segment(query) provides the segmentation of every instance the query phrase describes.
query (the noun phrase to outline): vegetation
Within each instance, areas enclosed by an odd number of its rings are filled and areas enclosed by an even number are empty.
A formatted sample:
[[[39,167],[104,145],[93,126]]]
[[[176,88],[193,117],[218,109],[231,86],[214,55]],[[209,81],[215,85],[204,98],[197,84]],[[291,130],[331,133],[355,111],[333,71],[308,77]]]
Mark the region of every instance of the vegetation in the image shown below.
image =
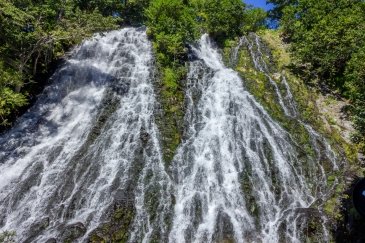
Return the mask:
[[[0,232],[0,243],[13,243],[15,242],[14,238],[16,235],[17,234],[13,231],[3,231],[5,232]]]
[[[108,11],[108,6],[113,4],[113,1],[97,1],[99,3],[92,6],[86,5],[81,1],[52,0],[36,1],[15,0],[13,1],[0,1],[0,8],[0,125],[2,126],[10,124],[9,118],[15,115],[17,110],[21,107],[27,104],[27,100],[36,94],[37,90],[41,90],[41,84],[44,78],[45,80],[51,63],[63,56],[69,48],[94,32],[115,28],[120,20],[118,17],[104,16]],[[100,12],[99,8],[105,10]]]
[[[13,0],[9,1],[0,1],[0,119],[0,128],[10,124],[12,119],[16,117],[21,108],[28,104],[31,99],[41,91],[53,64],[65,55],[69,49],[94,33],[117,28],[121,24],[142,24],[144,20],[142,9],[147,6],[148,1],[139,0],[129,1],[109,0],[105,1],[95,0],[91,1],[79,0],[75,1],[67,0],[44,0],[40,1],[26,0]]]
[[[161,128],[165,160],[168,164],[171,160],[174,154],[176,148],[180,142],[183,129],[184,85],[187,72],[186,62],[188,57],[188,45],[198,39],[202,33],[208,33],[216,40],[218,44],[223,45],[226,40],[234,38],[246,32],[259,29],[265,24],[266,15],[262,11],[251,7],[247,9],[245,4],[239,0],[171,0],[167,1],[163,0],[151,0],[149,5],[145,11],[146,21],[148,28],[148,33],[153,42],[155,52],[161,81],[160,86],[160,100],[163,110],[163,118],[159,121]]]
[[[260,8],[256,8],[249,6],[244,13],[244,17],[243,18],[245,22],[245,23],[242,27],[243,34],[244,33],[255,32],[266,29],[267,14],[264,10]]]
[[[148,25],[147,32],[153,43],[156,59],[160,83],[158,90],[163,113],[160,122],[165,160],[169,164],[181,139],[183,130],[184,102],[184,86],[187,73],[188,45],[197,40],[202,33],[209,33],[221,47],[233,47],[238,36],[265,29],[267,14],[261,9],[248,6],[240,0],[96,0],[89,1],[85,0],[11,0],[0,2],[0,127],[7,126],[41,89],[53,63],[65,56],[67,50],[95,32],[117,28],[120,25]],[[310,85],[315,84],[332,92],[340,94],[351,101],[351,110],[357,131],[353,136],[354,140],[365,152],[365,1],[358,0],[268,0],[276,6],[271,13],[272,17],[280,21],[282,37],[290,44],[292,57],[284,50],[272,48],[278,70],[286,70],[282,74],[292,80],[291,84],[298,108],[304,120],[309,122],[325,134],[331,133],[331,138],[334,144],[341,144],[345,149],[346,157],[354,161],[356,153],[338,134],[336,130],[325,130],[316,110],[315,95],[294,74],[298,75]],[[272,85],[268,85],[267,77],[254,68],[247,50],[242,50],[238,56],[237,71],[244,76],[246,86],[269,112],[278,121],[290,132],[302,149],[300,156],[313,156],[314,152],[310,145],[310,138],[302,125],[286,116],[277,102]],[[111,222],[105,224],[92,235],[91,242],[125,241],[129,238],[128,229],[134,217],[134,207],[121,207],[115,209]],[[344,184],[337,186],[336,196],[328,200],[323,209],[329,214],[335,214]],[[151,188],[147,202],[151,211],[156,211],[157,203],[153,199],[158,196]],[[15,234],[11,232],[5,232],[0,235],[0,242],[10,242]],[[266,41],[277,41],[279,37],[267,31],[261,33]],[[254,203],[248,187],[243,182],[242,187],[245,192],[246,200]],[[251,209],[252,213],[257,213],[259,208],[256,204]],[[96,127],[90,136],[94,136],[99,131]],[[109,106],[105,114],[112,110],[114,106]],[[280,74],[274,81],[279,84]],[[331,183],[336,175],[331,174]],[[274,43],[276,47],[282,44]]]
[[[364,94],[365,86],[364,66],[365,34],[365,2],[360,0],[319,0],[315,1],[311,0],[271,0],[275,7],[271,13],[273,17],[278,19],[283,32],[284,39],[291,44],[291,50],[294,58],[293,69],[306,80],[308,84],[313,84],[313,80],[316,80],[318,85],[328,91],[339,94],[344,97],[350,99],[352,106],[350,107],[357,132],[354,136],[354,141],[358,143],[363,152],[365,152],[365,135],[364,131],[365,117],[365,98]]]
[[[245,13],[245,5],[239,0],[212,0],[208,1],[204,1],[201,3],[193,2],[193,6],[197,9],[198,14],[199,23],[203,29],[207,32],[217,41],[221,43],[226,39],[232,38],[238,35],[242,34],[242,28],[244,24],[243,18]]]
[[[225,39],[232,39],[246,31],[256,30],[263,26],[266,15],[260,10],[249,7],[239,0],[206,0],[202,1],[194,0],[131,0],[127,1],[113,0],[102,1],[98,0],[87,1],[83,0],[44,0],[40,1],[28,0],[0,1],[0,69],[0,128],[7,126],[20,114],[42,89],[55,64],[65,55],[70,48],[95,32],[117,28],[120,24],[133,25],[147,24],[148,28],[148,33],[153,42],[161,81],[160,90],[161,103],[163,108],[163,127],[165,127],[162,142],[166,149],[165,160],[170,161],[181,138],[184,100],[183,87],[187,71],[186,63],[188,50],[187,44],[195,41],[203,32],[207,32],[216,38],[219,43],[223,43]]]

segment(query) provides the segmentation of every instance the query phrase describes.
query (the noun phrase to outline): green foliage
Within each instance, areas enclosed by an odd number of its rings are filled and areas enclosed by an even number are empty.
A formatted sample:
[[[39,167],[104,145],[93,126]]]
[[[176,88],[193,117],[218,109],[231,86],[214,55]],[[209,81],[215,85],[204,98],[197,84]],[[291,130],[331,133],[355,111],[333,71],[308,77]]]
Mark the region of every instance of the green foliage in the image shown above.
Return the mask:
[[[245,5],[242,1],[238,0],[210,0],[204,2],[203,9],[203,14],[201,14],[205,23],[208,33],[219,42],[220,42],[227,38],[231,38],[241,34],[241,29],[243,26],[243,18],[245,11]]]
[[[164,86],[166,90],[166,92],[172,93],[177,91],[178,87],[177,82],[178,84],[179,78],[177,74],[173,69],[169,68],[165,68],[163,71],[163,76]]]
[[[270,3],[274,5],[274,7],[271,11],[270,9],[270,17],[277,19],[283,18],[282,17],[283,13],[283,9],[288,6],[296,4],[297,0],[267,0],[267,3]]]
[[[150,2],[150,0],[124,0],[124,6],[120,12],[123,19],[123,22],[128,25],[141,25],[145,23],[146,19],[144,13],[144,8],[145,10],[148,6]]]
[[[6,231],[4,232],[0,232],[0,243],[13,243],[15,242],[14,238],[16,235],[17,234],[13,231]]]
[[[348,63],[345,73],[346,80],[345,87],[346,85],[347,94],[353,102],[353,106],[352,111],[354,115],[354,121],[355,127],[357,132],[353,136],[354,141],[359,144],[361,150],[365,151],[365,96],[365,45],[356,53],[354,53],[352,57]]]
[[[245,31],[251,31],[260,29],[263,25],[266,16],[262,11],[255,9],[250,9],[245,12],[245,4],[239,0],[151,0],[149,5],[145,10],[146,21],[148,28],[148,34],[152,40],[158,65],[161,80],[160,95],[162,108],[164,113],[159,125],[163,127],[162,132],[162,144],[164,148],[164,159],[168,165],[172,158],[182,136],[184,99],[183,86],[187,71],[185,64],[187,58],[188,50],[187,45],[192,43],[203,33],[207,32],[221,45],[230,39],[234,39]]]
[[[158,54],[158,60],[161,65],[165,66],[170,65],[174,65],[179,61],[183,59],[186,54],[185,43],[193,41],[196,37],[196,26],[192,9],[185,5],[182,0],[171,0],[167,1],[163,0],[153,0],[145,11],[147,19],[147,24],[149,28],[149,33],[153,40],[155,49]]]
[[[108,11],[100,12],[98,9],[100,6],[83,11],[77,1],[63,0],[51,0],[37,1],[16,0],[12,1],[0,1],[0,106],[0,126],[2,126],[10,124],[10,117],[13,117],[18,109],[27,104],[27,95],[34,93],[38,89],[37,76],[43,77],[48,72],[50,64],[59,58],[63,56],[70,47],[80,42],[86,37],[97,31],[101,31],[116,28],[120,19],[112,16],[105,16]],[[107,4],[104,0],[99,2]]]
[[[104,15],[111,15],[118,10],[122,9],[123,5],[122,1],[116,0],[75,0],[76,4],[81,10],[86,11],[92,12],[96,9],[97,9]]]
[[[365,16],[364,12],[365,3],[354,1],[343,0],[337,1],[325,1],[299,0],[298,4],[288,6],[283,9],[283,15],[281,22],[284,32],[285,37],[292,43],[292,49],[296,57],[303,63],[309,63],[308,68],[321,79],[333,87],[343,88],[344,81],[343,76],[347,63],[351,58],[352,54],[357,51],[359,47],[365,45]]]
[[[184,96],[180,81],[184,78],[186,71],[184,67],[184,63],[187,58],[187,51],[186,44],[195,40],[197,36],[197,26],[195,20],[193,9],[191,8],[181,0],[152,0],[145,12],[148,28],[148,33],[152,40],[160,73],[161,84],[160,89],[161,104],[163,109],[163,119],[160,119],[159,125],[163,127],[162,132],[162,144],[164,148],[164,160],[167,164],[172,160],[175,150],[180,142],[182,130],[181,125],[183,118],[183,110]]]
[[[22,94],[14,91],[15,87],[22,85],[21,75],[13,69],[5,68],[3,64],[0,59],[0,126],[4,126],[9,124],[8,118],[11,114],[15,110],[27,104],[27,98]]]
[[[159,62],[163,65],[169,65],[174,64],[178,61],[184,60],[187,50],[184,45],[192,42],[204,32],[208,32],[219,44],[223,44],[225,40],[232,39],[237,36],[242,35],[243,32],[254,31],[261,29],[265,26],[266,14],[263,9],[253,8],[246,9],[246,5],[241,0],[192,0],[188,1],[178,0],[152,0],[149,6],[146,10],[147,24],[149,28],[149,34],[154,41],[155,50],[157,51]]]
[[[77,0],[76,5],[83,11],[88,12],[92,12],[97,10],[104,16],[111,16],[109,15],[119,16],[124,24],[133,25],[139,25],[143,24],[145,19],[144,16],[144,9],[147,8],[150,1],[148,0],[89,0]]]
[[[257,32],[257,31],[265,29],[266,26],[267,12],[260,8],[249,8],[244,12],[243,19],[244,23],[243,30],[244,33],[253,32]]]
[[[18,108],[23,106],[27,104],[27,100],[25,96],[19,93],[14,92],[14,91],[9,88],[4,88],[0,90],[0,125],[7,125],[9,124],[7,118],[11,113],[12,112]]]
[[[272,14],[279,18],[285,39],[290,42],[293,55],[296,60],[295,69],[308,81],[318,80],[320,86],[328,86],[333,92],[337,92],[350,99],[353,107],[352,110],[354,117],[355,125],[357,132],[354,136],[354,141],[360,144],[365,153],[364,139],[365,140],[364,126],[365,114],[365,92],[364,72],[365,68],[364,63],[365,51],[365,2],[360,0],[298,0],[294,1],[272,0],[268,2],[276,4]]]

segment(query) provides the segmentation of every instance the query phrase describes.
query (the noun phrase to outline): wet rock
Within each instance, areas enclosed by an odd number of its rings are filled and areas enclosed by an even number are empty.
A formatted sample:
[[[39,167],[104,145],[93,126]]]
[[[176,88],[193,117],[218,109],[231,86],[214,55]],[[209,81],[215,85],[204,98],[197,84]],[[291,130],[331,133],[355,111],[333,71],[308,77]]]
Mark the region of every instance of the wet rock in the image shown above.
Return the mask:
[[[150,137],[150,136],[146,131],[142,130],[140,134],[140,138],[143,144],[146,144],[148,141]]]
[[[33,224],[29,229],[28,233],[29,237],[23,242],[30,242],[39,235],[44,230],[49,226],[49,218],[47,217],[42,219],[41,219]]]
[[[336,242],[354,242],[358,243],[365,242],[365,217],[361,216],[354,207],[352,194],[356,185],[361,178],[355,176],[352,181],[351,185],[349,185],[344,197],[342,199],[341,204],[341,217],[337,220],[335,229],[334,231],[336,239]]]
[[[132,207],[134,203],[134,198],[129,195],[134,195],[131,192],[129,193],[123,190],[119,189],[118,189],[115,194],[115,201],[116,206],[120,206],[120,205]]]
[[[55,238],[51,238],[49,239],[44,243],[57,243],[57,240]]]
[[[86,232],[87,231],[85,226],[80,222],[73,224],[66,226],[66,227],[62,234],[62,242],[71,242],[77,239],[85,234]]]
[[[111,85],[110,87],[112,91],[113,91],[119,95],[123,95],[127,93],[129,89],[130,83],[129,84],[128,80],[122,80],[122,81],[115,78],[111,81]]]
[[[110,221],[106,223],[101,225],[96,229],[90,233],[89,237],[88,242],[125,242],[129,239],[130,232],[129,228],[133,221],[135,213],[134,205],[130,207],[126,205],[123,206],[119,205],[118,208],[114,208],[112,211],[107,213]]]
[[[216,229],[213,237],[215,242],[235,242],[234,237],[234,230],[233,225],[231,221],[229,216],[225,213],[221,212],[220,211],[218,215]]]

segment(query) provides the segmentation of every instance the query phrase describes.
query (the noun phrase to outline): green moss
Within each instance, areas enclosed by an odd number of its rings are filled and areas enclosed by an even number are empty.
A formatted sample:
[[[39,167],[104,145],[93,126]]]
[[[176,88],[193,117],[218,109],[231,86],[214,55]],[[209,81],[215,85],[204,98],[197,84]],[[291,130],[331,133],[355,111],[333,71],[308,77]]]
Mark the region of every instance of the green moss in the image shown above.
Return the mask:
[[[160,68],[161,72],[160,79],[161,81],[158,90],[159,100],[162,107],[162,111],[160,115],[157,119],[157,123],[160,128],[161,134],[162,135],[161,139],[164,159],[166,166],[169,166],[172,160],[176,150],[181,140],[183,129],[184,107],[184,92],[183,81],[186,77],[187,69],[182,66],[174,66],[170,67]]]
[[[231,55],[233,50],[238,44],[238,40],[234,40],[229,39],[225,40],[222,49],[222,54],[223,60],[226,64],[230,64],[229,67],[231,64]]]
[[[93,243],[99,243],[114,242],[123,243],[127,242],[130,235],[130,231],[129,230],[130,226],[133,221],[135,214],[135,208],[127,206],[125,207],[120,207],[115,210],[112,215],[110,222],[106,223],[100,227],[92,233],[89,240]]]
[[[339,198],[334,197],[328,200],[327,200],[324,206],[324,210],[326,214],[331,216],[333,218],[337,220],[341,218],[341,216],[340,212],[338,208],[338,206],[340,203],[340,202]]]
[[[251,60],[251,57],[247,49],[243,48],[239,51],[238,62],[236,69],[242,77],[244,81],[246,87],[258,100],[264,107],[267,110],[276,118],[281,118],[279,119],[284,120],[281,108],[276,99],[275,92],[272,86],[268,81],[268,79],[263,73],[259,72],[255,69],[253,64]]]
[[[176,92],[179,86],[178,83],[179,76],[177,75],[176,71],[171,68],[168,67],[163,70],[163,79],[164,91],[165,91],[167,96],[171,95]]]
[[[324,210],[332,219],[337,220],[341,219],[340,209],[341,201],[347,195],[343,193],[346,189],[344,177],[348,173],[361,175],[361,170],[359,170],[358,151],[357,147],[345,141],[336,127],[336,121],[331,117],[327,117],[327,122],[330,126],[326,126],[316,103],[318,96],[318,91],[312,88],[307,87],[304,82],[294,75],[288,67],[291,61],[288,52],[286,51],[287,47],[280,41],[280,32],[270,30],[262,33],[261,35],[265,41],[273,51],[274,60],[277,60],[277,64],[279,68],[284,70],[290,86],[302,120],[310,124],[321,134],[325,137],[338,157],[338,161],[347,161],[348,164],[334,172],[330,161],[323,161],[325,170],[329,175],[327,179],[329,186],[335,186],[333,191],[331,197],[326,200],[324,206]],[[285,128],[292,134],[296,132],[295,125],[291,128],[286,125],[286,123],[279,119]],[[300,131],[301,136],[299,144],[306,145],[305,131]],[[328,99],[324,102],[331,104],[336,101],[333,99]],[[334,183],[337,178],[337,184]]]
[[[158,213],[159,200],[161,195],[160,194],[161,187],[157,184],[156,184],[151,186],[147,189],[144,200],[147,210],[150,216],[150,220],[153,221],[156,217],[159,212]]]
[[[280,31],[268,30],[259,32],[262,38],[265,43],[271,50],[272,57],[264,57],[269,64],[270,68],[279,75],[279,71],[286,76],[289,85],[296,103],[300,119],[310,125],[328,141],[335,153],[339,161],[348,161],[349,164],[341,163],[339,171],[333,171],[332,163],[324,158],[321,162],[328,176],[328,186],[334,186],[334,189],[324,203],[323,208],[327,215],[334,220],[340,219],[340,204],[343,197],[346,186],[344,178],[346,173],[351,172],[360,175],[363,171],[358,169],[359,165],[357,157],[357,153],[358,149],[353,145],[345,141],[336,127],[336,121],[333,119],[327,119],[327,123],[323,121],[323,116],[317,106],[318,92],[314,89],[307,86],[303,81],[293,74],[288,66],[291,62],[291,58],[287,51],[287,46],[283,44],[280,38]],[[235,68],[241,76],[247,89],[265,109],[270,115],[274,119],[279,122],[284,129],[287,130],[298,146],[298,158],[302,166],[308,166],[308,170],[314,168],[309,168],[312,164],[307,163],[311,158],[314,159],[316,155],[315,149],[311,144],[311,138],[307,130],[298,120],[287,117],[279,104],[273,87],[266,76],[255,69],[249,52],[247,48],[243,47],[239,52],[237,65]],[[277,84],[283,96],[287,93],[285,87],[274,74],[272,78]],[[225,61],[228,62],[229,52],[233,49],[228,46],[224,51]],[[245,186],[243,184],[243,191],[247,190]],[[276,61],[270,64],[271,59]],[[335,102],[333,99],[326,102]]]
[[[287,50],[287,45],[285,45],[282,41],[281,36],[281,32],[277,30],[273,30],[268,29],[261,31],[259,33],[260,36],[267,45],[271,48],[271,52],[274,58],[279,69],[285,68],[287,66],[291,63],[291,58],[289,53]]]
[[[0,243],[8,243],[15,242],[14,237],[16,236],[16,232],[14,231],[3,231],[5,232],[0,232]]]

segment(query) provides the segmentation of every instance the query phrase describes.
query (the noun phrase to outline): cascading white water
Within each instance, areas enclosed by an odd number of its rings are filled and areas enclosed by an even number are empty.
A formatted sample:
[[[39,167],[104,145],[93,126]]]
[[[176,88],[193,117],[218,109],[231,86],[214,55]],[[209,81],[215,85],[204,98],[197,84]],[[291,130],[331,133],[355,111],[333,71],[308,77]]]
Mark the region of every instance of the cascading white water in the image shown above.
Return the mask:
[[[285,114],[289,116],[293,116],[292,111],[289,110],[285,103],[278,86],[276,83],[269,74],[269,70],[267,65],[265,61],[264,60],[263,54],[260,47],[259,38],[256,34],[252,33],[254,39],[255,40],[251,42],[245,35],[239,42],[243,41],[247,45],[251,55],[254,66],[256,69],[264,74],[270,82],[270,84],[274,87],[278,101],[283,110]],[[254,50],[254,45],[256,48],[256,50]]]
[[[325,160],[332,165],[332,171],[337,171],[343,164],[340,164],[336,155],[328,141],[312,128],[312,126],[301,120],[291,89],[287,81],[287,78],[284,72],[281,73],[281,82],[285,89],[286,95],[285,93],[284,99],[276,82],[271,77],[273,76],[264,57],[262,43],[260,38],[256,33],[252,33],[246,37],[242,37],[238,46],[242,46],[242,41],[246,44],[247,48],[250,53],[252,61],[256,69],[266,75],[271,85],[275,88],[276,95],[283,110],[285,115],[296,120],[296,122],[306,130],[311,140],[311,147],[315,152],[315,158],[309,166],[309,177],[319,176],[316,181],[320,182],[318,186],[319,188],[323,185],[323,189],[319,189],[317,198],[324,199],[325,200],[334,189],[338,181],[337,177],[333,183],[332,189],[328,189],[327,180],[328,176],[325,171],[323,165]],[[311,168],[316,168],[318,169],[310,172]],[[326,221],[325,216],[322,216],[322,220]],[[322,192],[324,188],[327,188],[326,192]],[[327,231],[324,227],[325,232]]]
[[[165,169],[159,142],[159,133],[154,120],[154,109],[156,105],[153,83],[153,63],[152,48],[144,30],[127,28],[94,37],[74,50],[72,56],[63,67],[54,74],[51,85],[45,90],[33,108],[20,119],[15,127],[0,137],[0,231],[16,230],[18,242],[62,242],[66,241],[87,242],[93,234],[103,238],[107,234],[105,241],[157,242],[304,242],[308,219],[314,211],[323,228],[317,230],[323,242],[329,239],[324,216],[318,208],[312,206],[330,190],[323,181],[326,177],[321,162],[321,151],[318,147],[323,138],[308,125],[304,124],[310,132],[314,148],[319,155],[315,158],[299,156],[297,145],[280,125],[276,123],[245,88],[242,80],[235,71],[224,66],[217,48],[211,42],[206,34],[193,49],[196,60],[191,61],[186,87],[185,138],[177,151],[170,168]],[[295,106],[289,85],[282,80],[287,90],[287,96],[279,96],[279,101],[288,116],[295,117],[290,102]],[[261,54],[254,57],[256,68],[270,77]],[[105,232],[105,224],[110,231],[124,230],[122,239],[114,239],[111,232]],[[335,161],[334,155],[327,146],[326,155],[330,161]],[[232,57],[236,59],[239,50],[245,42],[243,38]]]
[[[188,125],[187,138],[180,147],[174,161],[173,168],[176,184],[176,201],[173,225],[170,234],[170,242],[221,242],[232,240],[236,242],[277,242],[281,241],[292,242],[301,242],[304,238],[303,232],[306,220],[305,212],[316,200],[315,185],[309,181],[315,178],[306,178],[304,169],[289,136],[265,111],[245,89],[241,80],[237,73],[230,69],[225,68],[217,49],[212,46],[207,35],[204,35],[194,50],[198,60],[191,62],[186,94],[188,101],[188,107],[185,119]]]
[[[296,120],[296,121],[306,129],[312,141],[312,148],[316,151],[317,155],[317,166],[321,168],[324,177],[324,173],[321,163],[320,165],[320,160],[322,156],[322,152],[319,148],[319,143],[322,143],[324,148],[323,149],[324,155],[333,165],[334,169],[338,169],[338,162],[336,158],[335,154],[330,145],[327,141],[308,124],[302,121],[298,112],[296,104],[285,74],[283,71],[281,74],[281,82],[285,88],[286,93],[284,98],[277,84],[272,77],[273,76],[264,57],[265,55],[263,52],[262,42],[259,36],[253,32],[248,35],[241,38],[238,46],[238,50],[234,50],[235,53],[238,52],[243,43],[245,43],[250,53],[253,64],[256,69],[261,72],[266,76],[270,83],[274,88],[279,103],[283,110],[285,115]],[[234,55],[237,57],[237,54]]]
[[[151,46],[143,30],[126,29],[93,38],[76,49],[70,60],[53,76],[54,83],[46,89],[35,106],[25,115],[13,129],[0,138],[0,230],[16,230],[18,241],[27,241],[43,242],[52,237],[65,240],[64,231],[67,227],[78,226],[81,231],[87,231],[80,241],[86,240],[89,233],[103,222],[108,212],[115,204],[128,205],[135,209],[132,239],[147,239],[153,230],[160,229],[162,235],[167,229],[162,221],[163,212],[152,221],[144,205],[145,192],[155,184],[165,189],[158,192],[162,198],[168,191],[168,178],[164,170],[160,152],[156,127],[153,120],[155,101],[152,79],[152,57]],[[169,200],[166,196],[156,208],[162,211],[164,207],[169,205]]]

